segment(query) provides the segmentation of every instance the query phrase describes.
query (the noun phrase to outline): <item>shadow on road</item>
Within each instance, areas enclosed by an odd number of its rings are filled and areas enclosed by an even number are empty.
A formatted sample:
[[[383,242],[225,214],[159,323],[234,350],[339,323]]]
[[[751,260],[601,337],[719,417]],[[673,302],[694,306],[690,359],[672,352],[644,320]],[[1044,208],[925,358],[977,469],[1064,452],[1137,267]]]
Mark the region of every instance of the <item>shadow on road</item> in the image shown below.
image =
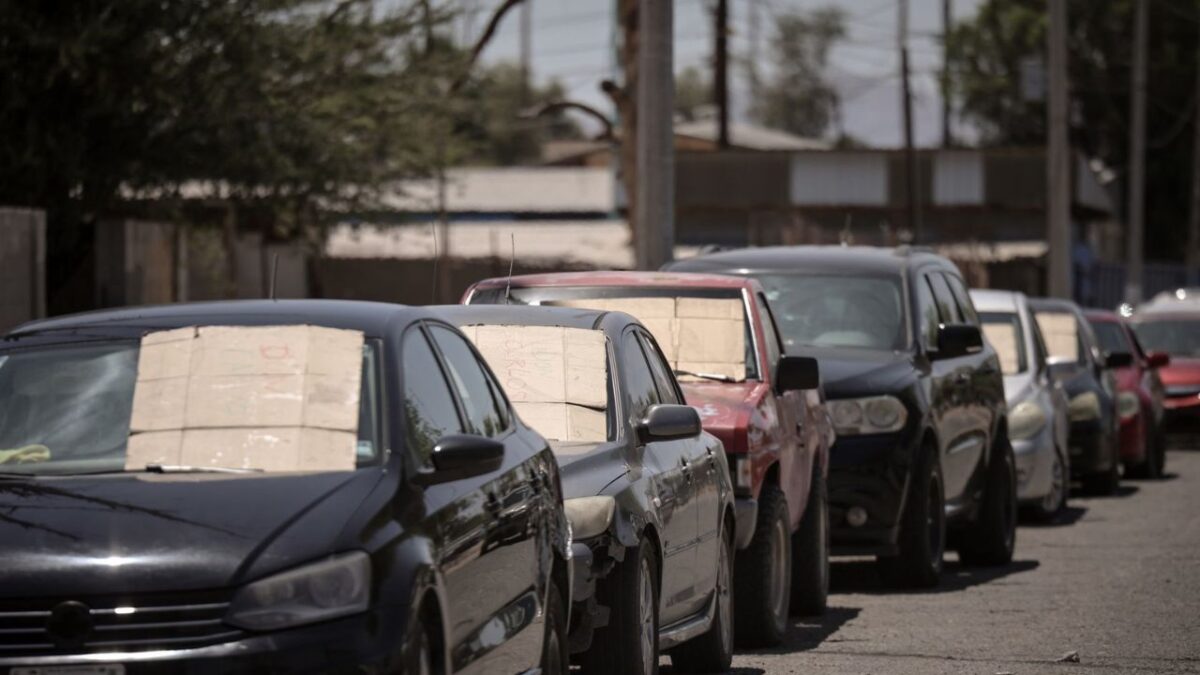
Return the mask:
[[[1088,511],[1087,507],[1075,505],[1068,505],[1053,521],[1043,522],[1023,518],[1020,522],[1020,527],[1045,528],[1050,528],[1067,526],[1072,525],[1079,521]]]
[[[1071,491],[1071,499],[1102,499],[1123,498],[1131,496],[1137,493],[1140,488],[1127,482],[1132,479],[1123,479],[1126,481],[1121,483],[1113,494],[1109,495],[1101,495],[1089,494],[1078,485],[1074,486]]]
[[[842,593],[888,594],[931,594],[955,592],[1016,574],[1033,570],[1040,566],[1037,560],[1018,560],[1001,567],[969,567],[947,560],[940,584],[936,588],[922,589],[899,589],[885,585],[879,576],[873,560],[856,560],[845,562],[838,562],[831,565],[831,591]]]
[[[781,644],[773,648],[761,650],[746,650],[747,653],[764,654],[793,653],[813,650],[822,644],[838,631],[841,627],[859,615],[862,609],[855,607],[840,607],[830,606],[822,616],[814,617],[792,617],[791,624]],[[761,672],[749,668],[746,672]],[[736,669],[730,672],[740,672]]]

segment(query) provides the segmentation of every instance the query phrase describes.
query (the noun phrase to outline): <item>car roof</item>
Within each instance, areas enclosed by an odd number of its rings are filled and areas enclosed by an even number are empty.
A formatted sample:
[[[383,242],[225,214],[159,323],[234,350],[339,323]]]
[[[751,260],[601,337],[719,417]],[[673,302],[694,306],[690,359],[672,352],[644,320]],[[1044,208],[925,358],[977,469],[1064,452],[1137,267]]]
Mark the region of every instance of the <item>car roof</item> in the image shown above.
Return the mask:
[[[1149,308],[1138,308],[1129,319],[1132,323],[1159,320],[1175,320],[1200,319],[1200,306],[1182,302],[1177,304],[1186,306],[1157,306]]]
[[[1019,292],[987,289],[970,289],[969,293],[977,311],[982,312],[1017,312],[1023,295]]]
[[[957,269],[949,260],[926,249],[910,247],[894,247],[805,245],[746,248],[712,253],[673,262],[666,267],[672,271],[706,271],[729,270],[761,271],[766,270],[792,271],[798,269],[844,273],[902,273],[912,267],[928,263],[938,264],[949,270]]]
[[[167,305],[130,307],[100,310],[33,321],[20,325],[7,334],[11,338],[48,332],[100,328],[127,329],[141,333],[153,330],[165,330],[193,325],[312,325],[359,330],[369,335],[380,336],[386,333],[388,325],[394,321],[404,323],[430,315],[426,309],[386,303],[342,300],[245,300],[183,303]]]
[[[590,271],[520,275],[511,277],[512,286],[517,288],[534,287],[618,286],[671,287],[724,288],[732,289],[758,288],[757,281],[738,276],[667,271]],[[510,281],[509,277],[494,277],[479,282],[474,286],[478,289],[491,289],[506,286]]]
[[[1081,309],[1075,302],[1059,298],[1034,297],[1028,299],[1028,303],[1031,309],[1045,311],[1055,311],[1068,312],[1077,314],[1081,312]]]
[[[553,326],[594,330],[602,330],[611,335],[618,333],[629,323],[638,323],[635,318],[623,312],[601,311],[586,309],[521,305],[447,305],[428,308],[436,315],[458,326],[481,325]]]

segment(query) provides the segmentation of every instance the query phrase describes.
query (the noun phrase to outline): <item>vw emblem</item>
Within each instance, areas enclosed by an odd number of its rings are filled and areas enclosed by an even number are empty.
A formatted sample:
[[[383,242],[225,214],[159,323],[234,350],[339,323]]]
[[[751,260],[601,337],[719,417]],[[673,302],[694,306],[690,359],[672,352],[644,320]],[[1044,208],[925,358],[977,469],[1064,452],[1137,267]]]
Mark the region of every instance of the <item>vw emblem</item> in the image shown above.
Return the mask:
[[[53,608],[46,626],[47,633],[57,646],[79,645],[91,633],[93,626],[90,607],[74,600],[58,604]]]

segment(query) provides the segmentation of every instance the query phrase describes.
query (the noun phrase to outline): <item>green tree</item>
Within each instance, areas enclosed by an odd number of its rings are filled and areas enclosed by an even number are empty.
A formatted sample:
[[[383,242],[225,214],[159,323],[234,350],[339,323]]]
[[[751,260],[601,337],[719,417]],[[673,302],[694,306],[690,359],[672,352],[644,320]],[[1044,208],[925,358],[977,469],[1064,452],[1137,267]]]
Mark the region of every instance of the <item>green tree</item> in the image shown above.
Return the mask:
[[[695,121],[704,109],[713,109],[713,91],[711,81],[701,69],[695,66],[688,66],[675,75],[675,112],[678,117],[688,121]]]
[[[1165,0],[1150,3],[1150,36],[1148,62],[1148,119],[1146,253],[1151,258],[1177,258],[1183,250],[1188,204],[1196,80],[1197,32],[1200,16],[1195,3]],[[971,20],[957,24],[948,37],[949,58],[944,76],[964,116],[980,129],[984,145],[1039,145],[1045,142],[1045,102],[1023,100],[1020,66],[1025,59],[1044,59],[1047,21],[1045,0],[987,0]],[[1069,70],[1071,105],[1071,140],[1074,148],[1114,169],[1120,179],[1116,202],[1121,205],[1128,163],[1133,19],[1133,0],[1090,1],[1074,0],[1069,3]]]
[[[844,14],[835,7],[809,11],[791,11],[779,15],[770,42],[770,59],[773,65],[774,74],[760,85],[760,90],[754,93],[754,101],[750,109],[750,116],[765,126],[781,129],[803,136],[819,137],[827,133],[839,118],[839,97],[837,91],[826,79],[825,74],[830,50],[846,33]]]
[[[561,111],[531,119],[529,113],[538,106],[565,99],[565,90],[559,82],[552,81],[544,85],[533,85],[527,88],[520,65],[510,62],[502,62],[478,68],[463,89],[464,103],[459,129],[462,139],[469,145],[468,160],[482,164],[511,165],[537,160],[541,155],[541,145],[548,140],[583,137],[577,123]]]

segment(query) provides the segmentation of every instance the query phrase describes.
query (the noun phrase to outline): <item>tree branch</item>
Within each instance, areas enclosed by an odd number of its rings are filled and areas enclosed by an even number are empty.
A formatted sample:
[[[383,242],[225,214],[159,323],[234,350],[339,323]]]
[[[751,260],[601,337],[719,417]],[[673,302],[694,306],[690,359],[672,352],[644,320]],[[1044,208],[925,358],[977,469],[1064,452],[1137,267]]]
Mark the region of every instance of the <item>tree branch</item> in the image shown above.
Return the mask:
[[[451,93],[458,91],[466,82],[480,54],[493,37],[504,15],[510,10],[520,4],[524,0],[506,0],[495,9],[484,31],[477,40],[472,49],[468,60],[464,65],[463,71],[459,78],[453,83],[450,89]]]
[[[578,101],[560,100],[551,102],[524,112],[521,117],[527,119],[543,117],[565,110],[576,110],[584,113],[594,118],[600,122],[604,130],[597,140],[615,140],[613,121],[609,117],[594,107]]]

